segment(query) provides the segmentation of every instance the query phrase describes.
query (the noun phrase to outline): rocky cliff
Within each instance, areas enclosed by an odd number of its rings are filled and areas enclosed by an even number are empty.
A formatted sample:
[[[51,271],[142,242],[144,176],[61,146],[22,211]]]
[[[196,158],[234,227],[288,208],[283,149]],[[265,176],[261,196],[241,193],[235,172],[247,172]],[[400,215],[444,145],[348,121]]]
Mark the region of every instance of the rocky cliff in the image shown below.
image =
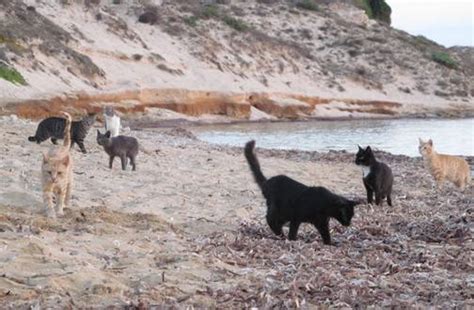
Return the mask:
[[[273,117],[283,118],[427,115],[450,115],[465,116],[474,114],[474,98],[472,48],[447,49],[423,37],[416,37],[390,27],[390,9],[384,1],[263,0],[253,1],[223,0],[193,1],[57,0],[2,0],[0,6],[0,114],[14,113],[33,118],[53,113],[67,105],[81,113],[85,110],[100,110],[104,104],[112,104],[125,113],[146,113],[150,107],[163,108],[190,115],[215,114],[244,119],[252,118],[252,113],[260,110]]]

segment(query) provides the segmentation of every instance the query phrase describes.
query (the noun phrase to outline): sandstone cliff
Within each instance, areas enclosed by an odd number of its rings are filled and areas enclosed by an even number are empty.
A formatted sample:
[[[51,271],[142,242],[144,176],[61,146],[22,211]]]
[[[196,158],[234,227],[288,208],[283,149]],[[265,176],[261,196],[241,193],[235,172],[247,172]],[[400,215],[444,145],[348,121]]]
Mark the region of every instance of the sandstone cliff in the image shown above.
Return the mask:
[[[16,113],[33,118],[53,113],[65,105],[76,108],[79,114],[86,110],[100,110],[103,104],[113,104],[123,112],[147,112],[150,107],[163,108],[190,115],[217,114],[248,120],[256,109],[279,118],[336,117],[427,115],[474,115],[473,65],[464,49],[447,49],[423,37],[415,37],[388,26],[390,13],[381,1],[292,1],[272,0],[246,1],[231,0],[207,1],[191,1],[57,0],[13,0],[0,2],[0,101],[0,114]],[[372,2],[377,2],[382,10],[368,6]]]

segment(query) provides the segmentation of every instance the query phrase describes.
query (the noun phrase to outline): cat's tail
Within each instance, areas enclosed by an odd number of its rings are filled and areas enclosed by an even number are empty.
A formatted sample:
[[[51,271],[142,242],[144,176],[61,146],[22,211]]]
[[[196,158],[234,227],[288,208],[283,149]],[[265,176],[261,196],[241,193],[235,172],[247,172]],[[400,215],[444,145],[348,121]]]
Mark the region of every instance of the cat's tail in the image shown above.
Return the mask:
[[[33,142],[37,142],[37,137],[35,136],[29,136],[28,139],[28,141]]]
[[[142,152],[148,155],[153,155],[153,152],[143,147],[143,146],[140,142],[138,145],[138,149]]]
[[[63,146],[70,148],[71,144],[71,130],[72,118],[70,114],[66,112],[61,112],[61,113],[64,117],[65,115],[66,121],[64,132],[64,139]]]
[[[265,176],[263,174],[261,170],[259,162],[256,156],[254,151],[255,145],[255,141],[253,140],[246,143],[244,153],[255,180],[258,185],[261,189],[263,189],[263,185],[266,181],[267,180]]]

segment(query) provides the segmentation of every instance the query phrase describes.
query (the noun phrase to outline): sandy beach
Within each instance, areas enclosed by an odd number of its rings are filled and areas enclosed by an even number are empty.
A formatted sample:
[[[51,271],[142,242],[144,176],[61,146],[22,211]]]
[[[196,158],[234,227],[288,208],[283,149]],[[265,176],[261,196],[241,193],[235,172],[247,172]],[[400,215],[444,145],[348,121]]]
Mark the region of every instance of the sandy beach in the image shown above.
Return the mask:
[[[359,205],[350,227],[346,228],[331,220],[332,237],[338,244],[334,246],[324,246],[319,235],[310,225],[302,225],[296,243],[279,239],[272,234],[264,219],[265,207],[263,198],[252,178],[240,148],[216,146],[198,140],[185,128],[132,129],[131,133],[151,154],[139,153],[136,172],[121,171],[119,160],[109,171],[107,154],[95,143],[95,127],[86,140],[87,155],[74,148],[74,184],[72,206],[65,210],[65,217],[53,221],[43,215],[40,175],[41,152],[51,146],[50,141],[39,145],[26,141],[36,128],[36,122],[9,117],[1,117],[0,124],[0,307],[10,309],[114,308],[145,309],[157,306],[208,308],[311,308],[317,305],[339,308],[350,307],[415,307],[466,308],[474,305],[472,298],[473,278],[472,235],[474,188],[472,184],[462,193],[447,183],[442,190],[435,189],[433,179],[424,169],[421,159],[378,152],[377,157],[391,166],[395,176],[394,207]],[[267,150],[259,149],[257,140],[257,153],[266,176],[285,174],[309,185],[325,186],[337,193],[350,197],[365,198],[360,169],[353,164],[354,155],[344,152],[317,153],[313,152]]]

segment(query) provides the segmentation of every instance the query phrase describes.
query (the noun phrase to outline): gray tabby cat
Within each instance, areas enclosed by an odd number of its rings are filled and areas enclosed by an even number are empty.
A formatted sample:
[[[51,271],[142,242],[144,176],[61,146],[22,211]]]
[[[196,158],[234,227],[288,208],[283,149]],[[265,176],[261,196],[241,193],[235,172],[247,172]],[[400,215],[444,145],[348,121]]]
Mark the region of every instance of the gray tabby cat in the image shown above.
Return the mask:
[[[64,131],[66,124],[65,118],[55,117],[50,117],[41,121],[38,126],[36,131],[35,136],[31,136],[27,139],[32,142],[37,142],[38,144],[50,138],[53,144],[57,144],[57,139],[64,139]],[[71,129],[71,148],[76,142],[83,153],[87,153],[84,144],[84,140],[87,136],[88,132],[95,122],[96,118],[96,113],[90,113],[80,121],[76,121],[72,122]]]

